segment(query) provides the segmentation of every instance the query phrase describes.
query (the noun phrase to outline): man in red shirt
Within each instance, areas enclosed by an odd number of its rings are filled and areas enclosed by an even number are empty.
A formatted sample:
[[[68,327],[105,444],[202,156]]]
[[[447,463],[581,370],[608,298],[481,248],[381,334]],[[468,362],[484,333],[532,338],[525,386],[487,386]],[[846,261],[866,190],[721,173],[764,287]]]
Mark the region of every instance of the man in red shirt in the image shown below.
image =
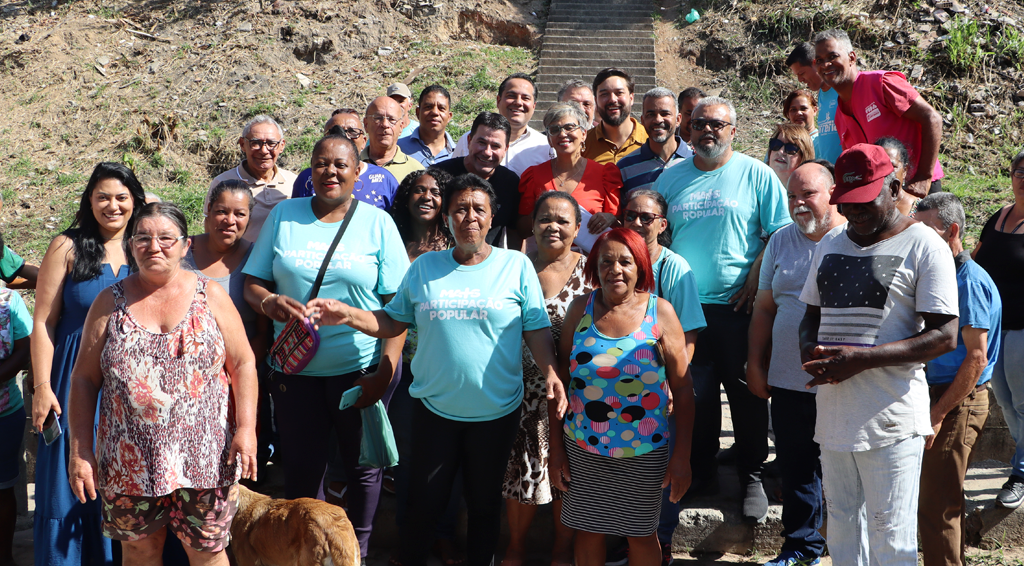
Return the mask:
[[[932,106],[926,102],[908,82],[902,73],[889,71],[861,71],[858,66],[858,59],[847,34],[843,30],[832,29],[820,33],[814,38],[815,50],[815,63],[824,82],[838,93],[839,103],[836,111],[835,122],[844,150],[860,143],[873,143],[881,137],[891,136],[901,141],[909,151],[905,190],[919,198],[941,190],[941,179],[944,175],[938,156],[942,133],[942,119]]]

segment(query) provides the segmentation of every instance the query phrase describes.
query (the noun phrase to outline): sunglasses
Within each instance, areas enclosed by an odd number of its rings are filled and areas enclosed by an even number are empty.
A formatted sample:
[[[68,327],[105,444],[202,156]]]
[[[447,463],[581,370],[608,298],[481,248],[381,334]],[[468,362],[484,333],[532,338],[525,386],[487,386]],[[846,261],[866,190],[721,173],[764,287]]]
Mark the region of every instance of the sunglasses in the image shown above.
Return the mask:
[[[769,151],[777,151],[782,150],[786,154],[791,156],[800,154],[801,152],[800,148],[795,144],[783,142],[777,138],[773,138],[769,140]]]
[[[726,121],[718,120],[695,119],[690,122],[691,131],[704,131],[709,126],[714,131],[719,131],[728,126],[732,125],[732,123]]]
[[[626,211],[624,214],[624,218],[626,225],[634,222],[639,218],[641,224],[645,226],[649,225],[659,218],[665,218],[665,216],[657,214],[645,212]]]
[[[580,128],[579,124],[568,123],[560,126],[556,125],[549,126],[546,130],[547,134],[552,137],[560,135],[562,133],[570,134]]]

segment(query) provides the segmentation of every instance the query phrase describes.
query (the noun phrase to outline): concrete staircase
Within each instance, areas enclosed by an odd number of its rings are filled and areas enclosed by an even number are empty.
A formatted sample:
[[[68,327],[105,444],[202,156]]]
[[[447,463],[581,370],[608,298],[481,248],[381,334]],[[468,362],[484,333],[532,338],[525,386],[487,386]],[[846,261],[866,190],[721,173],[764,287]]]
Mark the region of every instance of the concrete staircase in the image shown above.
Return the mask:
[[[656,86],[653,15],[657,8],[648,0],[552,0],[542,44],[537,79],[538,101],[532,125],[540,130],[544,113],[556,99],[557,91],[567,79],[580,79],[590,84],[598,71],[613,66],[628,72],[634,78],[636,98],[633,111],[639,112],[641,94]]]

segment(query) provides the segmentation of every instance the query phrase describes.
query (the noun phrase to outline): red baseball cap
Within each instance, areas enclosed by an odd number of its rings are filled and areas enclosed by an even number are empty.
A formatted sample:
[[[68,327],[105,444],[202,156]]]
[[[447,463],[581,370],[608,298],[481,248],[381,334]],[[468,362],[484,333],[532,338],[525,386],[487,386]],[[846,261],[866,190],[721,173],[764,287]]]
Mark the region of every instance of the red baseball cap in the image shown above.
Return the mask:
[[[830,204],[865,203],[874,201],[881,192],[885,178],[895,170],[890,159],[884,148],[875,145],[860,143],[843,152],[835,162],[835,178],[836,186],[830,199]]]

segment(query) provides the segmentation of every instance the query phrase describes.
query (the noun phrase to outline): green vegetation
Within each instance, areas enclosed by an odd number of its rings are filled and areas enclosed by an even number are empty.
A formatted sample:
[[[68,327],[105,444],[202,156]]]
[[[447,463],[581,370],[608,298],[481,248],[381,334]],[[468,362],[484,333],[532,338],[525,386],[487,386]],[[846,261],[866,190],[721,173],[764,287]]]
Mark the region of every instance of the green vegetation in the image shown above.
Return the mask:
[[[71,173],[66,173],[60,172],[57,176],[57,186],[63,188],[71,187],[73,190],[82,187],[87,180],[86,176],[80,173],[73,172]]]
[[[1010,26],[1005,26],[999,35],[995,44],[995,53],[999,56],[1008,58],[1019,69],[1024,69],[1024,32],[1020,32],[1017,28]]]
[[[158,195],[165,201],[172,202],[179,206],[188,220],[188,231],[190,235],[200,234],[204,232],[202,206],[208,185],[201,183],[175,183],[152,191]]]
[[[949,173],[942,181],[943,189],[956,195],[961,201],[964,207],[967,218],[967,228],[965,232],[965,245],[967,249],[973,249],[976,242],[986,221],[1002,207],[1011,202],[1013,198],[1010,186],[1011,180],[1006,176],[988,176],[953,173]]]
[[[314,146],[317,141],[324,135],[320,126],[307,126],[297,137],[289,135],[287,139],[286,144],[281,156],[290,160],[295,159],[302,161],[308,162]],[[298,170],[306,167],[306,165],[295,169]]]
[[[949,31],[949,36],[945,43],[945,49],[952,65],[959,70],[968,72],[980,65],[986,57],[994,54],[984,50],[982,46],[988,41],[988,32],[981,36],[977,21],[958,16],[953,21]]]

